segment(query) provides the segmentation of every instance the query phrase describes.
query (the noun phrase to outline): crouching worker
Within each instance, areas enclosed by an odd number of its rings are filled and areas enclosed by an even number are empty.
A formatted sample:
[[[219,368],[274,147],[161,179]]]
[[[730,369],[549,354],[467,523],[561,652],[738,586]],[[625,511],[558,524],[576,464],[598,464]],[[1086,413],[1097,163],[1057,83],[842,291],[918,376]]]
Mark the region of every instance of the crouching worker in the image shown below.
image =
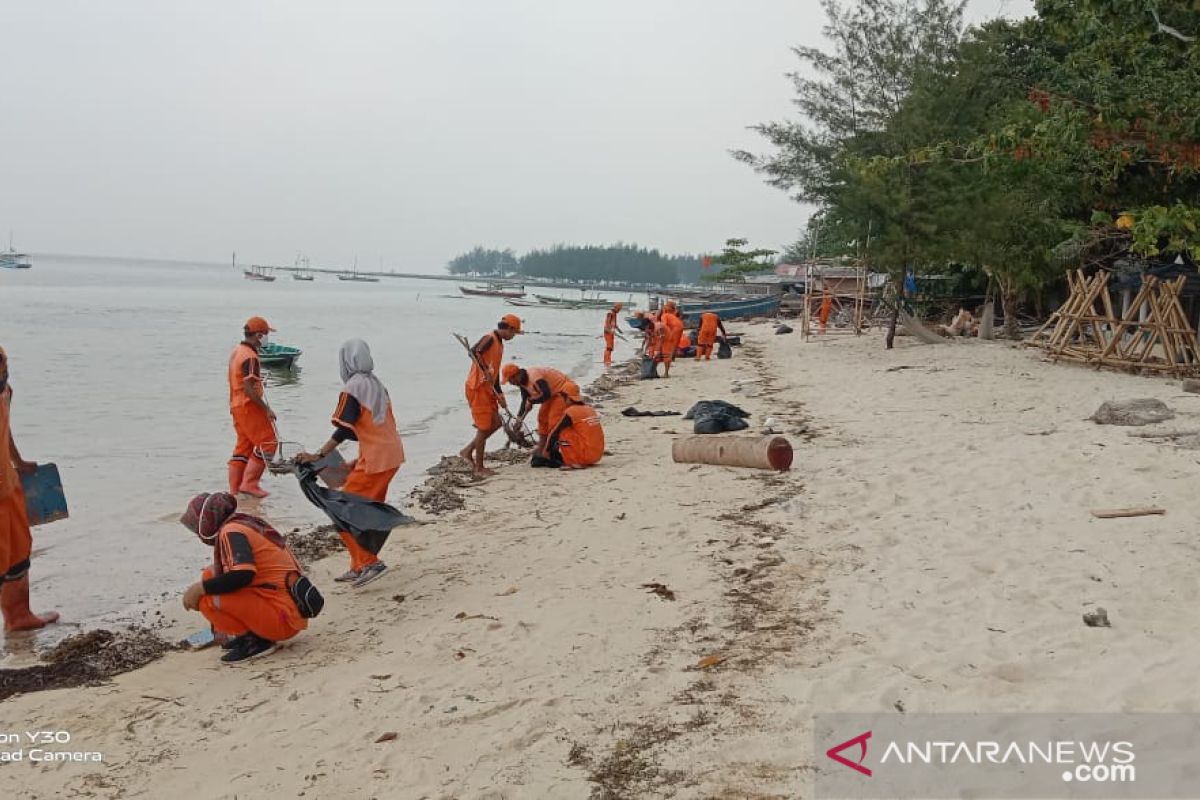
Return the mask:
[[[273,652],[277,642],[290,639],[307,627],[307,620],[302,614],[291,591],[293,584],[302,579],[300,565],[288,549],[282,536],[263,520],[246,514],[236,513],[237,501],[231,493],[199,494],[190,503],[179,521],[215,551],[212,566],[204,569],[201,580],[185,590],[182,600],[185,609],[198,611],[209,621],[214,631],[233,637],[221,659],[225,663],[243,662]]]
[[[517,387],[521,391],[522,401],[517,419],[522,423],[535,404],[540,406],[537,421],[537,431],[540,441],[545,439],[569,403],[581,401],[580,390],[576,382],[557,369],[532,367],[521,368],[511,362],[502,368],[502,382]]]
[[[598,413],[591,407],[579,401],[571,401],[545,439],[540,442],[531,461],[531,467],[558,467],[564,469],[579,469],[598,463],[603,455],[605,446],[604,433]]]

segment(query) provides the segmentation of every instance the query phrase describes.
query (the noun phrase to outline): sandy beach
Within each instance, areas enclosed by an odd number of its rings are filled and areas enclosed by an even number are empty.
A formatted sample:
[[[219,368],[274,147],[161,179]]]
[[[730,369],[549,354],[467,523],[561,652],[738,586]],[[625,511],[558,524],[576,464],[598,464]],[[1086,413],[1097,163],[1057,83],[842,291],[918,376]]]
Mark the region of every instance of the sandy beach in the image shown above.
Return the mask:
[[[465,506],[395,533],[385,553],[392,568],[384,578],[356,593],[331,582],[346,565],[340,552],[312,566],[329,602],[323,615],[276,655],[238,667],[222,667],[213,652],[176,652],[102,686],[21,694],[0,703],[0,731],[66,730],[72,750],[101,752],[104,763],[0,763],[0,784],[14,797],[585,798],[781,798],[813,795],[812,715],[823,711],[1192,711],[1196,641],[1192,626],[1200,592],[1193,575],[1196,452],[1129,435],[1130,428],[1097,425],[1087,419],[1102,401],[1149,397],[1165,400],[1179,415],[1156,429],[1200,428],[1200,395],[1184,395],[1176,382],[1045,363],[1038,352],[999,342],[955,341],[929,347],[902,336],[895,351],[884,351],[878,335],[804,343],[797,334],[773,337],[769,324],[743,324],[746,344],[728,361],[678,364],[669,380],[627,383],[601,401],[610,454],[597,468],[569,473],[506,465],[497,477],[464,490]],[[671,440],[692,430],[681,417],[621,417],[621,408],[685,411],[697,399],[727,399],[750,411],[753,431],[770,415],[797,450],[787,474],[671,462]],[[1164,516],[1101,520],[1090,509],[1155,505],[1168,509]],[[200,627],[171,599],[168,639]],[[1107,608],[1112,628],[1087,628],[1080,617],[1096,605]]]

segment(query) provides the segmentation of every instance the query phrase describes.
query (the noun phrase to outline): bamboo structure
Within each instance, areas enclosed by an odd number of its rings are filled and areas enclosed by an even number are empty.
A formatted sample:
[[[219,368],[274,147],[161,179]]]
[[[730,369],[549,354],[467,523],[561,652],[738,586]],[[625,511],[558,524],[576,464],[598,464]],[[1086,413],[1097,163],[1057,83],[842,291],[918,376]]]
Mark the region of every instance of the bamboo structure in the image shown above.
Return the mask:
[[[830,303],[829,321],[838,320],[841,324],[832,324],[822,328],[817,324],[817,333],[824,335],[832,333],[850,333],[860,335],[871,326],[868,314],[868,270],[860,263],[855,263],[852,275],[843,274],[835,277],[827,277],[823,274],[825,268],[819,264],[806,265],[806,275],[802,319],[802,334],[806,342],[814,333],[814,318],[819,318],[819,309],[827,299]],[[825,284],[834,280],[852,282],[848,290],[832,290]],[[814,289],[817,282],[821,284],[820,290]]]
[[[1101,269],[1089,278],[1081,269],[1067,274],[1071,292],[1067,300],[1026,343],[1044,349],[1053,360],[1063,359],[1128,371],[1148,370],[1181,377],[1200,374],[1200,353],[1195,332],[1186,317],[1179,299],[1186,280],[1185,275],[1166,282],[1146,274],[1135,298],[1120,315],[1115,311],[1108,288],[1109,272]]]

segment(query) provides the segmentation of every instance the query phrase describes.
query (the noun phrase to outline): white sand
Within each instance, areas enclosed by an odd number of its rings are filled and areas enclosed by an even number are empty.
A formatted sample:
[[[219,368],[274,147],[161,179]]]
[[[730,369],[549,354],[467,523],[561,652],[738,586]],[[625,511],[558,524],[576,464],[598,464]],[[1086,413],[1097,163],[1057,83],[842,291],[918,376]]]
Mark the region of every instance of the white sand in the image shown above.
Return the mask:
[[[1112,711],[1193,710],[1198,595],[1192,522],[1200,508],[1194,473],[1199,456],[1084,420],[1104,400],[1157,396],[1182,413],[1161,428],[1200,428],[1200,399],[1165,381],[1041,363],[1036,352],[968,341],[883,350],[878,336],[804,344],[797,334],[773,338],[768,327],[738,325],[753,333],[759,357],[743,349],[733,361],[679,365],[671,380],[636,384],[603,405],[611,455],[596,469],[566,474],[512,466],[471,494],[467,510],[398,534],[388,548],[389,575],[357,593],[330,582],[346,565],[340,556],[318,564],[315,576],[330,600],[324,615],[280,653],[241,667],[218,667],[215,651],[174,655],[102,687],[29,694],[0,703],[0,731],[58,727],[73,733],[72,749],[103,751],[106,764],[0,765],[0,785],[23,796],[412,798],[585,797],[597,787],[588,777],[609,775],[611,796],[746,797],[811,796],[811,714],[820,711],[972,711],[1005,710]],[[807,416],[817,438],[792,437],[798,462],[787,475],[671,463],[671,436],[691,429],[681,418],[620,418],[621,407],[683,409],[698,397],[728,399],[791,430]],[[1089,508],[1161,504],[1164,516],[1098,521]],[[1080,615],[1096,604],[1107,607],[1114,628],[1087,629]],[[670,603],[639,587],[661,581],[678,594]],[[730,380],[758,377],[757,389],[731,395]],[[711,654],[726,659],[707,670],[694,665]]]

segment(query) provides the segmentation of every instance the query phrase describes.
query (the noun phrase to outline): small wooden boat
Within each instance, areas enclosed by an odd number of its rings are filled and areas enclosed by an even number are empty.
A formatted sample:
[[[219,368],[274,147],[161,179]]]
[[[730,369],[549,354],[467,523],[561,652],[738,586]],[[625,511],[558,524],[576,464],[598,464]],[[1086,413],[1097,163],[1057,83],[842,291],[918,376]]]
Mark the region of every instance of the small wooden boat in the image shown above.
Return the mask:
[[[363,275],[356,272],[351,273],[343,273],[338,275],[338,279],[342,281],[367,282],[379,282],[379,278],[367,275]]]
[[[302,349],[275,343],[268,343],[260,348],[258,355],[261,366],[268,367],[291,367],[302,353]]]
[[[530,307],[539,306],[540,303],[532,301],[513,298],[505,299],[507,304],[518,307]]]
[[[306,256],[298,255],[295,262],[292,278],[299,281],[314,281],[314,275],[311,269],[309,260]]]
[[[471,287],[460,285],[459,288],[462,293],[469,296],[486,296],[506,298],[522,298],[526,295],[523,285],[500,283],[488,283],[488,284]]]
[[[243,270],[244,277],[248,280],[267,282],[272,282],[276,280],[276,276],[268,273],[266,267],[257,265],[253,265],[249,268]]]
[[[13,248],[11,231],[10,233],[9,246],[7,251],[0,252],[0,268],[13,269],[32,269],[32,264],[31,259],[27,254],[19,253]]]

